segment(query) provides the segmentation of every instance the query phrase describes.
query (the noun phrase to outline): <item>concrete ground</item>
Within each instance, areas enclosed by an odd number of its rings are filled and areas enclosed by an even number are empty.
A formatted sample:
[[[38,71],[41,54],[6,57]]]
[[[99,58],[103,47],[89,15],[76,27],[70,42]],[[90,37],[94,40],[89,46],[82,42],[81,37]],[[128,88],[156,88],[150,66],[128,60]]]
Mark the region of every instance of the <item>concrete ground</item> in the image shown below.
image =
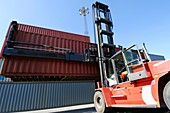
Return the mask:
[[[56,108],[48,109],[40,110],[30,111],[18,112],[14,112],[17,113],[97,113],[94,107],[94,104],[87,104],[85,105],[79,105],[66,107]],[[126,108],[127,109],[123,108],[113,108],[113,111],[108,113],[170,113],[170,111],[168,111],[165,109],[155,109],[157,108],[152,109],[146,108],[148,109],[141,109],[137,108],[139,109],[135,108],[128,109]]]
[[[85,105],[79,105],[66,107],[56,108],[49,109],[39,110],[31,111],[17,112],[13,112],[16,113],[98,113],[95,111],[94,104],[87,104]]]

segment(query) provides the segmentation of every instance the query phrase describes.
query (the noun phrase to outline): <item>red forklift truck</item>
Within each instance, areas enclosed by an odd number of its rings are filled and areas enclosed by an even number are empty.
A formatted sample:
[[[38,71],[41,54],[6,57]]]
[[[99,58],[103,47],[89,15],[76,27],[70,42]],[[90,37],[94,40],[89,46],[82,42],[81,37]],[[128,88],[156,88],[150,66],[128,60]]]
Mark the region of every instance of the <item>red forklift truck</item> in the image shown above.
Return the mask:
[[[112,30],[113,26],[110,11],[107,5],[97,2],[92,5],[93,11],[95,33],[97,44],[98,57],[100,74],[100,80],[102,81],[97,82],[97,87],[95,91],[94,98],[94,102],[95,108],[98,113],[104,113],[108,112],[110,108],[114,107],[133,108],[165,108],[165,107],[170,109],[170,67],[169,69],[170,64],[170,60],[155,61],[151,61],[148,54],[144,44],[142,49],[138,49],[137,45],[134,45],[128,48],[124,48],[119,45],[119,49],[114,45],[113,40],[113,34]]]

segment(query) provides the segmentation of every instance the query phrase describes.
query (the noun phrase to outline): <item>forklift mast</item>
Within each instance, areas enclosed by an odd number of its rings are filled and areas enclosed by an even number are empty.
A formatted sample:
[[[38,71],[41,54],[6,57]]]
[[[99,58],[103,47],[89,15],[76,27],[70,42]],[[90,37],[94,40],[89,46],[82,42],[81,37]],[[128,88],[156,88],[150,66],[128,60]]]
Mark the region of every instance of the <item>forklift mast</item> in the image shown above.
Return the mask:
[[[107,78],[106,65],[106,61],[115,54],[114,47],[115,49],[115,46],[113,42],[113,35],[114,33],[112,32],[113,24],[112,22],[110,10],[109,10],[107,5],[97,2],[92,5],[93,14],[94,26],[95,34],[94,34],[97,45],[98,55],[99,64],[100,74],[101,79],[102,87],[107,87],[108,85]]]

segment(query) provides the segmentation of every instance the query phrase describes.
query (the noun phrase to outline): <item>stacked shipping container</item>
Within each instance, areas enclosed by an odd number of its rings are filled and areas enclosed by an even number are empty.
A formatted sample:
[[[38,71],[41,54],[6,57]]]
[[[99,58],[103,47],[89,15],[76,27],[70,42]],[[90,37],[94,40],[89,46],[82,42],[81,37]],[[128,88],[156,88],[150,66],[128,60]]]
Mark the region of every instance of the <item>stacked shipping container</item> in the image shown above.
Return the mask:
[[[20,82],[16,83],[15,82],[9,83],[0,82],[0,93],[1,91],[0,100],[0,113],[6,113],[20,111],[25,111],[43,109],[55,108],[64,106],[68,106],[82,104],[92,103],[93,99],[93,95],[95,86],[93,81],[86,81],[80,82],[72,81],[67,82],[66,81],[62,82],[28,82],[24,83]]]
[[[32,57],[14,56],[7,56],[3,55],[4,49],[7,43],[7,39],[9,34],[11,24],[7,33],[5,42],[1,52],[4,59],[3,64],[1,68],[1,75],[13,77],[13,79],[17,77],[21,77],[22,78],[26,76],[29,77],[42,77],[42,76],[54,78],[54,80],[96,80],[99,78],[98,67],[97,63],[83,62],[79,62],[71,61],[67,62],[64,60],[55,59],[41,58]],[[18,24],[18,29],[13,34],[12,41],[20,42],[25,43],[38,44],[47,45],[43,47],[28,45],[14,44],[13,47],[23,49],[28,49],[45,51],[64,54],[69,51],[58,50],[60,49],[53,49],[56,48],[62,48],[65,50],[72,50],[77,53],[84,53],[85,49],[91,47],[96,47],[96,45],[90,43],[90,40],[88,36],[84,36],[60,31],[43,28],[27,25],[22,24]],[[47,48],[46,46],[51,46],[54,48]]]
[[[9,43],[14,42],[19,42],[23,44],[16,43],[12,43],[12,47],[7,49],[18,49],[36,51],[41,51],[41,53],[49,52],[57,54],[65,54],[71,50],[77,53],[84,53],[85,49],[91,47],[96,47],[96,45],[90,43],[89,37],[70,33],[54,30],[48,29],[27,25],[22,24],[18,24],[18,29],[12,32],[14,34],[10,35],[12,26],[10,25],[1,51],[0,68],[1,76],[10,77],[14,82],[4,82],[0,81],[0,93],[1,91],[0,100],[0,112],[9,112],[30,110],[43,109],[81,104],[92,103],[93,99],[92,100],[95,87],[95,80],[99,80],[98,64],[93,62],[85,62],[67,61],[63,59],[51,58],[25,56],[9,55],[4,54],[4,51],[9,47]],[[34,46],[34,44],[40,44],[45,46]],[[9,42],[9,36],[11,36],[11,42]]]

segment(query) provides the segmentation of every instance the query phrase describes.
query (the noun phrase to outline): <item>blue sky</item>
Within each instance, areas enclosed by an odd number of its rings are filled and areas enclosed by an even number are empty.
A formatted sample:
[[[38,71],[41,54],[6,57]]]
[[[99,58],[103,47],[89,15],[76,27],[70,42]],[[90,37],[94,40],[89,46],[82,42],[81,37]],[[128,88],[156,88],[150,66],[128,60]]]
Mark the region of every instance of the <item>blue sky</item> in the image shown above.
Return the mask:
[[[123,45],[124,47],[128,47],[134,44],[141,45],[144,41],[150,53],[165,55],[166,59],[170,59],[170,1],[168,0],[97,0],[108,5],[111,11],[113,21],[114,25],[114,29],[113,30],[115,34],[114,37],[114,41],[116,45]],[[84,28],[83,17],[79,15],[79,9],[83,6],[89,7],[90,11],[89,15],[87,15],[88,31],[91,38],[91,42],[94,42],[92,17],[91,4],[95,2],[95,0],[35,0],[0,0],[0,47],[2,46],[6,32],[10,22],[13,20],[17,20],[20,23],[49,28],[64,31],[80,34],[84,34]]]

